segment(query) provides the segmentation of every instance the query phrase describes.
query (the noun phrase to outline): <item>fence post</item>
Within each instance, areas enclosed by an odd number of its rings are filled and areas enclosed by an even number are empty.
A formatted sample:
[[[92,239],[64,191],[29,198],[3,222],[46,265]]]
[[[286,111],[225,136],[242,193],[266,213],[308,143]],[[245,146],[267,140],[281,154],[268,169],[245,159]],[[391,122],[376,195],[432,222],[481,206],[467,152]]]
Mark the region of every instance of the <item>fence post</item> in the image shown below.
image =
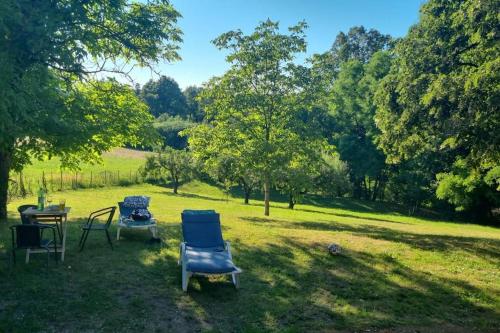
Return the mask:
[[[90,182],[89,187],[92,188],[93,175],[91,170],[90,172]]]
[[[63,185],[63,181],[62,168],[60,171],[60,189],[58,190],[62,191]]]

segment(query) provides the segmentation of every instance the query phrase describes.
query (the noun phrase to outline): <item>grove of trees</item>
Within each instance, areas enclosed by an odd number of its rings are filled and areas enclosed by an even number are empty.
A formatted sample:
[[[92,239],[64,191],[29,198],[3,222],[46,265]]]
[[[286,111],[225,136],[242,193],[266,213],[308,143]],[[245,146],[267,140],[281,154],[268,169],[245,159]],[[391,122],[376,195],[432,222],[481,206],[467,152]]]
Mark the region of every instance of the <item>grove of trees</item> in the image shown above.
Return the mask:
[[[289,207],[293,208],[301,194],[312,192],[341,196],[347,195],[366,200],[385,200],[408,205],[412,211],[424,207],[453,208],[475,214],[478,218],[488,217],[500,203],[500,154],[499,35],[498,0],[479,0],[454,1],[432,0],[422,6],[420,21],[410,28],[407,36],[399,39],[362,27],[354,27],[336,37],[331,50],[311,57],[308,66],[298,65],[294,60],[296,55],[306,50],[305,22],[301,22],[283,34],[276,23],[268,20],[260,24],[252,34],[245,35],[239,30],[227,32],[213,41],[216,46],[229,52],[227,58],[230,68],[225,74],[206,83],[198,99],[205,114],[204,122],[184,131],[188,138],[190,151],[208,170],[216,170],[219,178],[222,170],[225,178],[244,187],[248,179],[264,190],[265,214],[269,214],[270,189],[274,188],[289,197]]]
[[[292,210],[306,192],[331,196],[349,196],[362,200],[382,200],[406,205],[413,211],[426,207],[462,211],[479,218],[491,218],[500,205],[500,25],[498,0],[430,0],[421,7],[419,20],[403,38],[395,38],[375,30],[358,26],[337,34],[329,51],[311,56],[303,65],[296,58],[307,51],[306,22],[300,22],[284,31],[272,20],[261,22],[250,35],[237,30],[221,34],[212,43],[225,52],[229,69],[222,75],[211,79],[201,87],[192,86],[182,90],[172,77],[161,76],[133,89],[114,80],[96,80],[94,73],[105,72],[128,74],[123,64],[152,66],[160,60],[176,60],[181,33],[175,24],[179,15],[168,1],[148,1],[139,3],[87,1],[40,1],[5,1],[0,5],[0,218],[5,218],[9,171],[22,169],[32,158],[60,156],[66,166],[77,166],[78,162],[96,160],[101,152],[118,145],[157,147],[157,154],[149,158],[144,169],[144,176],[171,182],[176,193],[179,184],[197,175],[214,180],[226,189],[238,185],[243,189],[245,204],[258,190],[264,193],[264,215],[270,215],[271,191],[282,192]]]

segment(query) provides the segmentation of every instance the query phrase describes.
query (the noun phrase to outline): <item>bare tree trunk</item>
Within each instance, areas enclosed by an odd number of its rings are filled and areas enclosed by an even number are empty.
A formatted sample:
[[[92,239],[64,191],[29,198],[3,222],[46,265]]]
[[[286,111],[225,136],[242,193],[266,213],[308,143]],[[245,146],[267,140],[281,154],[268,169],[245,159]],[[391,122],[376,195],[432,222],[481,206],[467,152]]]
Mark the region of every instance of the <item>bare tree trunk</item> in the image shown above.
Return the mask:
[[[249,204],[249,200],[251,192],[252,192],[252,188],[248,185],[244,179],[242,178],[240,181],[241,184],[243,188],[244,194],[244,202],[245,204]]]
[[[295,202],[294,197],[292,193],[290,193],[289,196],[289,203],[288,208],[290,209],[294,209]]]
[[[179,183],[177,178],[173,178],[173,192],[174,194],[178,194],[178,189]]]
[[[247,204],[249,204],[250,193],[251,191],[249,190],[245,190],[244,196],[245,195],[244,199],[244,203]]]
[[[264,211],[265,216],[269,216],[270,212],[270,183],[269,178],[266,177],[266,178],[264,182],[264,195],[265,213]]]
[[[7,207],[9,179],[10,168],[11,168],[12,157],[10,152],[0,151],[0,220],[6,220],[7,216]]]

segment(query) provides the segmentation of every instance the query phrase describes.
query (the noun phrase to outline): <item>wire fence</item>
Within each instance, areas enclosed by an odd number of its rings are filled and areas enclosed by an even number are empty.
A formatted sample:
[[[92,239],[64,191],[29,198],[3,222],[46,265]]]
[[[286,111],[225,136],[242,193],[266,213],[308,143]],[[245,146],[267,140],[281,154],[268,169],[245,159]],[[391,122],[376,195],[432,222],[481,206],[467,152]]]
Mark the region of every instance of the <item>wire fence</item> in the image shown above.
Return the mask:
[[[110,186],[129,186],[135,184],[139,184],[144,182],[143,176],[137,170],[125,172],[121,171],[105,171],[95,172],[78,172],[70,173],[61,171],[57,172],[50,171],[44,172],[39,176],[26,176],[22,173],[18,173],[11,175],[10,180],[8,196],[10,200],[16,198],[24,197],[36,194],[41,187],[48,193],[53,193],[58,191],[82,189],[87,188],[96,188]]]

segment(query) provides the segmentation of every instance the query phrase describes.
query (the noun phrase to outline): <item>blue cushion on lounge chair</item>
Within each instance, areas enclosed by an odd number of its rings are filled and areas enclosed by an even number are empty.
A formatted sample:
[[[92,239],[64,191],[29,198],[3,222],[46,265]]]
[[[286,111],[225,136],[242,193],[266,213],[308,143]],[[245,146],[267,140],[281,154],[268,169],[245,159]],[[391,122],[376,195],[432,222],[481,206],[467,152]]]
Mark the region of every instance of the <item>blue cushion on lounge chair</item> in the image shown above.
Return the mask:
[[[136,221],[129,217],[136,208],[131,207],[127,207],[124,203],[125,202],[120,202],[118,203],[119,207],[119,210],[120,214],[119,218],[119,222],[121,225],[125,225],[129,227],[134,227],[150,225],[153,225],[157,222],[152,218],[151,218],[147,220]]]
[[[128,196],[124,198],[123,204],[125,207],[134,208],[146,208],[149,206],[149,202],[150,198],[146,196]]]
[[[184,211],[182,214],[182,229],[184,241],[187,246],[197,248],[215,248],[224,249],[224,241],[222,237],[219,214],[212,211],[208,212],[199,212],[193,213],[193,211]]]
[[[187,259],[186,266],[187,271],[199,273],[218,274],[222,274],[232,272],[236,270],[236,268],[229,256],[227,252],[215,249],[198,248],[186,247],[186,255]]]

